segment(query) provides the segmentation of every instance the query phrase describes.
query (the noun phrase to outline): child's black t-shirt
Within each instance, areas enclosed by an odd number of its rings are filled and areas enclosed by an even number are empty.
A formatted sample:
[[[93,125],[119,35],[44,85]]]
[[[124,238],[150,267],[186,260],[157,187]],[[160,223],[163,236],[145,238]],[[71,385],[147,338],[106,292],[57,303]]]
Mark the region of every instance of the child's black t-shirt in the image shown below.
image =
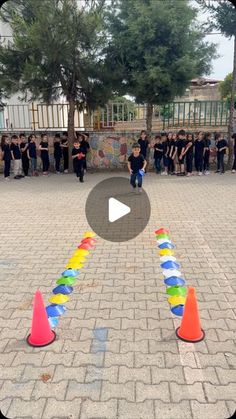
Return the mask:
[[[81,150],[83,150],[82,152],[85,154],[87,154],[90,148],[90,147],[89,143],[85,140],[84,139],[80,142],[80,146]]]
[[[10,148],[13,153],[14,159],[18,160],[21,159],[21,152],[18,144],[14,144],[12,143],[10,147]]]
[[[193,153],[193,149],[194,141],[192,140],[186,140],[186,144],[185,147],[187,147],[190,143],[191,145],[188,149],[186,153],[187,156],[191,156]]]
[[[48,142],[41,141],[40,144],[41,147],[44,148],[48,148]],[[48,154],[48,150],[41,150],[41,156],[46,156]]]
[[[138,173],[141,168],[142,170],[144,163],[145,159],[143,155],[142,154],[138,154],[140,155],[136,157],[132,154],[131,154],[128,159],[128,160],[130,163],[131,169],[133,173],[134,174]]]
[[[4,144],[2,147],[2,152],[4,153],[3,160],[4,161],[10,161],[11,159],[11,154],[10,145],[8,144]]]
[[[23,142],[20,143],[21,154],[22,152],[22,157],[23,159],[27,159],[28,157],[27,152],[28,144]],[[25,148],[26,147],[25,151],[22,151],[24,147]]]
[[[55,141],[54,144],[54,157],[61,157],[62,153],[61,149],[61,145],[60,141]]]
[[[206,148],[210,148],[211,142],[211,140],[209,139],[205,139],[204,142],[205,143],[204,146]]]
[[[163,155],[165,156],[168,150],[168,143],[169,142],[165,141],[162,143],[163,151]]]
[[[34,158],[36,159],[37,157],[36,146],[35,142],[30,142],[28,145],[29,154],[30,158]]]
[[[163,154],[163,147],[161,143],[156,143],[154,146],[154,159],[161,158],[162,158]],[[162,151],[159,151],[160,150]]]
[[[204,140],[196,140],[195,143],[195,155],[200,156],[198,155],[203,155],[203,151],[205,146],[205,144]]]
[[[219,152],[220,153],[224,154],[226,153],[226,149],[225,149],[220,152],[219,150],[224,147],[227,147],[228,145],[226,140],[224,139],[222,139],[218,141],[217,144],[217,148]]]
[[[173,157],[172,156],[175,150],[175,148],[177,145],[177,141],[173,140],[170,140],[169,143],[169,149],[168,153],[169,157]]]
[[[185,147],[186,143],[186,140],[184,139],[178,139],[177,142],[176,147],[177,145],[177,152],[178,156],[180,155],[182,151]]]
[[[140,146],[140,151],[143,156],[146,157],[148,145],[149,144],[148,140],[145,139],[144,141],[141,137],[138,141],[138,142]]]

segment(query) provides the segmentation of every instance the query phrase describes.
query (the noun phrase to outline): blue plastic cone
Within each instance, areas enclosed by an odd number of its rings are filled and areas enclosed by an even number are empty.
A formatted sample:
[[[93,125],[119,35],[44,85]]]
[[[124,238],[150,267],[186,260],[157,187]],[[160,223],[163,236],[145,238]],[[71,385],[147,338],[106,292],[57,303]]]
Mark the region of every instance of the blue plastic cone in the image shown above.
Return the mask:
[[[172,306],[171,311],[172,313],[178,316],[183,316],[184,305],[178,305],[173,307]]]
[[[169,286],[174,286],[178,285],[180,286],[185,285],[185,280],[179,277],[173,276],[172,277],[166,278],[164,281],[165,284]]]
[[[47,305],[46,309],[48,317],[56,317],[62,315],[66,310],[66,309],[63,305],[57,304],[52,304],[48,306]]]
[[[79,275],[79,271],[77,270],[72,269],[68,269],[64,271],[64,273],[63,271],[61,275],[64,277],[77,277],[75,276]]]
[[[157,246],[161,249],[166,249],[164,248],[173,249],[175,247],[172,243],[166,242],[160,244]]]
[[[180,268],[180,264],[177,263],[172,261],[167,261],[165,262],[160,265],[162,267],[160,268],[169,269],[178,269]]]
[[[56,294],[62,294],[67,295],[72,293],[73,291],[73,287],[65,285],[61,285],[57,286],[57,287],[53,289],[53,293]]]

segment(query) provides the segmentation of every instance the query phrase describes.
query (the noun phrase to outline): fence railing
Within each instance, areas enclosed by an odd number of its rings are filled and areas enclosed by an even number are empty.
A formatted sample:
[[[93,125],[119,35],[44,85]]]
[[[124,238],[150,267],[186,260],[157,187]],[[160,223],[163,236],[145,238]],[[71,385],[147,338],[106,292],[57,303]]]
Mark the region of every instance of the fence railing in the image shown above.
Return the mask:
[[[229,119],[229,106],[227,102],[221,101],[196,101],[190,102],[175,102],[161,106],[154,106],[153,121],[159,127],[163,129],[167,128],[182,127],[227,126]],[[40,104],[31,103],[27,104],[8,105],[0,108],[0,130],[2,131],[65,130],[67,129],[68,112],[69,108],[68,103],[54,104]],[[146,106],[129,103],[110,102],[103,108],[97,110],[90,115],[86,112],[75,111],[75,129],[95,129],[99,130],[108,129],[120,129],[124,130],[128,125],[135,128],[140,121],[145,125],[146,113]]]

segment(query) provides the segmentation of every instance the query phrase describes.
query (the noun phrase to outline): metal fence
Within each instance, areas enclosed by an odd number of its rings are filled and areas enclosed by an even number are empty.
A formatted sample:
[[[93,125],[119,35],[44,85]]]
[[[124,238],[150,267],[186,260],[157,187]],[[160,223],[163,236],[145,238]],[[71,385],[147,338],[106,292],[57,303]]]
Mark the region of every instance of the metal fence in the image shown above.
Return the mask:
[[[196,101],[192,102],[175,102],[161,106],[154,106],[153,118],[153,122],[161,128],[188,127],[202,127],[206,126],[219,127],[227,126],[229,119],[229,103],[222,101]],[[0,131],[24,131],[63,130],[67,128],[68,111],[69,107],[68,103],[56,104],[40,104],[31,103],[27,104],[9,105],[0,108]],[[109,129],[117,129],[121,126],[124,131],[128,126],[135,129],[137,123],[142,122],[145,127],[146,111],[146,106],[137,105],[130,102],[126,103],[111,102],[103,108],[97,110],[90,115],[86,112],[75,111],[75,129],[94,129],[98,130]]]

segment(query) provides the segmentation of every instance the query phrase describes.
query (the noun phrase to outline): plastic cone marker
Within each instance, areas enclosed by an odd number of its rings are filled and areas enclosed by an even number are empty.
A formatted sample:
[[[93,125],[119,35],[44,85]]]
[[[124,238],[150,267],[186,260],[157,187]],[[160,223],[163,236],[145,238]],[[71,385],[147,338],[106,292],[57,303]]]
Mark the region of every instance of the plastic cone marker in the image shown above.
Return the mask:
[[[58,324],[59,323],[59,319],[56,317],[48,317],[48,320],[51,328],[55,328]]]
[[[167,261],[165,262],[160,265],[162,267],[160,268],[169,269],[178,269],[180,268],[180,264],[177,263],[172,261]]]
[[[57,287],[53,289],[53,293],[56,294],[62,294],[67,295],[72,293],[73,291],[73,287],[65,285],[58,285]]]
[[[79,262],[74,261],[70,261],[66,266],[66,269],[71,269],[80,270],[83,266],[84,265]]]
[[[163,234],[158,235],[156,236],[157,240],[160,239],[170,239],[169,235],[163,233]]]
[[[66,310],[66,309],[63,305],[57,304],[53,304],[46,307],[46,310],[48,317],[54,317],[61,316]]]
[[[69,286],[74,284],[76,282],[76,278],[68,277],[62,277],[60,278],[55,282],[59,285],[69,285]]]
[[[34,297],[33,316],[30,335],[27,338],[27,342],[30,346],[39,347],[46,346],[53,342],[56,338],[56,335],[54,331],[52,331],[49,323],[47,313],[44,304],[41,292],[37,290]]]
[[[169,249],[173,249],[174,247],[174,245],[173,244],[168,242],[165,242],[160,244],[157,246],[161,249],[165,249],[165,248]]]
[[[162,228],[161,228],[155,231],[156,236],[157,235],[162,234],[164,233],[165,235],[165,233],[168,234],[170,233],[168,229]]]
[[[64,271],[64,273],[63,271],[61,275],[63,276],[70,277],[77,277],[75,276],[79,275],[79,271],[77,270],[72,269],[68,269]]]
[[[81,256],[79,255],[85,256],[89,255],[89,251],[85,249],[78,248],[77,251],[77,255],[78,255]]]
[[[179,271],[175,269],[167,269],[163,271],[163,274],[165,277],[166,278],[174,276],[181,277],[182,273]]]
[[[174,254],[173,250],[167,249],[161,249],[159,253],[160,256],[170,255],[174,255]]]
[[[176,257],[170,255],[168,256],[164,256],[160,257],[160,261],[162,262],[171,261],[176,261],[177,260]]]
[[[186,288],[179,286],[172,286],[168,288],[167,288],[166,292],[168,295],[177,296],[185,296],[187,292]]]
[[[92,238],[96,237],[96,234],[94,232],[90,231],[86,231],[84,234],[84,238]]]
[[[175,306],[171,307],[171,312],[175,315],[179,316],[183,316],[184,305],[180,305],[182,304]]]
[[[205,333],[201,328],[199,315],[198,310],[197,298],[196,297],[195,290],[193,287],[189,287],[185,305],[182,319],[180,327],[176,331],[176,335],[182,340],[188,342],[198,342],[204,339]]]
[[[78,254],[78,249],[73,253],[71,258],[77,258],[77,261],[81,263],[84,263],[86,261],[86,257],[83,255],[81,255],[80,251]]]
[[[85,238],[81,240],[81,243],[88,243],[94,246],[95,246],[97,240],[93,238]]]
[[[172,296],[168,298],[168,301],[170,304],[175,306],[176,305],[183,304],[184,306],[186,299],[186,297],[180,296]]]
[[[169,239],[164,239],[166,238],[162,239],[158,239],[156,240],[157,242],[157,244],[168,243],[166,242],[171,243],[171,240]]]
[[[166,278],[164,281],[164,283],[168,286],[177,286],[177,285],[181,286],[185,285],[185,280],[182,278],[173,276],[173,277]]]
[[[63,304],[67,302],[68,300],[69,302],[69,297],[67,295],[61,294],[57,294],[53,296],[48,300],[53,304]]]
[[[78,249],[91,250],[93,246],[91,244],[87,243],[81,243],[78,247]]]

